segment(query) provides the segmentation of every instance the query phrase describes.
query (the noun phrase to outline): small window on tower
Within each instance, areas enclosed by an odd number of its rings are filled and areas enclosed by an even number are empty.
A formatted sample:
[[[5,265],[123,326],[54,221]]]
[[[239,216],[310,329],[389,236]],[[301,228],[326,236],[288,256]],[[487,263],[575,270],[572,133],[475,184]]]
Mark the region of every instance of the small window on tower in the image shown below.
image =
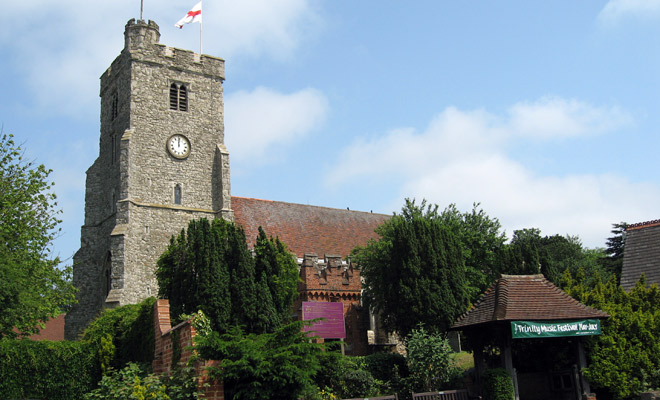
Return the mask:
[[[111,113],[111,119],[114,120],[117,118],[118,114],[118,93],[114,92],[112,96]]]
[[[182,194],[181,185],[179,184],[177,184],[174,189],[174,203],[178,205],[181,205],[182,203]]]
[[[180,84],[172,83],[170,87],[169,96],[169,107],[171,110],[186,111],[188,110],[188,91],[186,85]]]

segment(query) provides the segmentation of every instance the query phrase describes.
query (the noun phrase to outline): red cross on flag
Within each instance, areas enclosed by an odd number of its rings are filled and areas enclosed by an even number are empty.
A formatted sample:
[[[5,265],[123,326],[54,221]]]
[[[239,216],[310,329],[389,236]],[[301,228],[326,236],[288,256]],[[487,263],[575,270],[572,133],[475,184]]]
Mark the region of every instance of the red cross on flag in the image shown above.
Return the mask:
[[[199,22],[201,25],[202,19],[202,3],[201,1],[195,5],[184,17],[175,24],[175,27],[182,28],[184,24]]]

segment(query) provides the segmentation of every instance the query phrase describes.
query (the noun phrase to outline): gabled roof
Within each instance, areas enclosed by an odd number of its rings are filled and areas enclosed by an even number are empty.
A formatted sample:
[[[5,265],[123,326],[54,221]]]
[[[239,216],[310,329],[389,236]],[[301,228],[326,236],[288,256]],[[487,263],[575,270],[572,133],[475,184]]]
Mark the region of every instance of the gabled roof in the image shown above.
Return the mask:
[[[348,256],[353,248],[359,245],[365,245],[370,239],[379,237],[373,230],[388,219],[388,215],[354,211],[274,201],[232,196],[232,206],[236,223],[244,228],[249,243],[254,243],[258,234],[258,227],[261,226],[269,236],[278,237],[295,256],[302,257],[306,253],[314,253],[321,257],[325,255],[338,255],[344,257]]]
[[[544,276],[540,275],[502,275],[484,294],[470,310],[457,319],[452,328],[461,328],[498,321],[531,320],[564,320],[608,317],[607,313],[587,306],[574,299],[547,280]]]
[[[623,264],[621,280],[621,287],[625,290],[629,290],[633,288],[643,273],[645,275],[647,283],[660,285],[660,220],[655,220],[631,225],[626,228]]]

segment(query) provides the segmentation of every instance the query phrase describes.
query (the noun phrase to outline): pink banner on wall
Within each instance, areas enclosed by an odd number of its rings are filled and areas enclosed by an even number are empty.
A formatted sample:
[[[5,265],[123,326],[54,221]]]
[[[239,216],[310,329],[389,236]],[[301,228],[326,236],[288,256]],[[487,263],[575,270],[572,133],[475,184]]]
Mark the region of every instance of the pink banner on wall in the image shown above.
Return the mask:
[[[306,321],[321,318],[325,319],[316,322],[310,326],[305,326],[303,331],[308,332],[313,331],[313,335],[317,336],[324,339],[346,339],[346,334],[343,307],[343,303],[313,302],[302,302],[302,319]]]

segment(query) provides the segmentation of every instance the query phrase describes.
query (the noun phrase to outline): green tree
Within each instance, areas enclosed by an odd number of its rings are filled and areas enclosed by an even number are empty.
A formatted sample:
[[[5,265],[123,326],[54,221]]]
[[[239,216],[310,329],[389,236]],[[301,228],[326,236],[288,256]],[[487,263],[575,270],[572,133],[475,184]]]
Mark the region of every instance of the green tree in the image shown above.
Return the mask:
[[[409,371],[413,386],[413,390],[424,392],[436,391],[447,387],[448,383],[455,381],[460,374],[459,368],[457,368],[453,354],[448,342],[445,338],[437,334],[432,334],[428,332],[421,326],[412,331],[407,340],[407,358]]]
[[[407,199],[401,213],[395,215],[376,229],[381,238],[369,242],[364,248],[358,248],[352,253],[361,269],[361,274],[365,281],[364,297],[373,309],[382,316],[385,328],[406,337],[418,324],[423,323],[430,332],[444,332],[452,324],[456,317],[466,310],[468,303],[468,294],[462,248],[454,233],[442,222],[436,206],[426,206],[425,200],[419,205]]]
[[[170,300],[171,313],[175,318],[201,310],[210,320],[214,331],[225,332],[230,326],[239,325],[251,333],[271,332],[289,320],[291,306],[297,292],[297,267],[293,257],[279,240],[266,238],[266,234],[261,230],[255,249],[256,257],[251,255],[243,229],[230,222],[220,219],[212,220],[202,219],[191,221],[187,229],[171,239],[169,247],[157,261],[157,275],[160,296]]]
[[[597,282],[609,275],[601,266],[600,260],[604,255],[603,251],[598,249],[585,249],[577,236],[563,235],[541,236],[541,231],[536,228],[515,230],[511,243],[506,246],[505,251],[501,253],[500,266],[501,273],[516,274],[535,274],[542,273],[545,277],[556,285],[560,285],[564,271],[568,270],[574,275],[581,269],[588,277],[586,284],[592,286]]]
[[[59,224],[56,197],[52,190],[52,184],[47,180],[51,170],[24,160],[22,150],[14,142],[12,135],[0,135],[0,337],[15,337],[19,335],[29,335],[37,332],[43,322],[61,313],[75,301],[70,268],[58,269],[59,259],[51,254],[50,246],[58,231],[57,226]],[[21,333],[15,334],[14,327]]]
[[[606,256],[600,260],[603,267],[606,271],[616,276],[618,283],[620,281],[623,263],[623,259],[625,244],[625,231],[628,226],[627,222],[621,222],[613,224],[611,232],[614,235],[607,239],[605,252]]]
[[[607,283],[598,283],[591,289],[584,285],[584,276],[579,276],[572,280],[567,280],[570,284],[569,293],[585,304],[602,310],[608,313],[611,317],[603,321],[602,335],[591,337],[587,344],[589,367],[583,372],[594,388],[607,391],[614,399],[623,399],[633,397],[643,390],[660,388],[660,291],[656,285],[647,288],[644,276],[628,294],[618,284],[613,275]]]
[[[297,287],[299,276],[296,261],[288,251],[283,243],[277,238],[268,237],[263,229],[259,226],[259,233],[255,245],[255,274],[260,287],[259,292],[268,297],[266,303],[273,306],[272,314],[273,326],[277,326],[290,322],[291,316],[291,305],[298,295]]]
[[[450,204],[440,215],[440,221],[454,232],[464,251],[465,265],[469,296],[471,302],[476,301],[481,295],[499,276],[499,256],[505,245],[506,238],[504,233],[500,232],[501,225],[498,219],[489,217],[477,202],[470,212],[461,213],[454,204]]]

